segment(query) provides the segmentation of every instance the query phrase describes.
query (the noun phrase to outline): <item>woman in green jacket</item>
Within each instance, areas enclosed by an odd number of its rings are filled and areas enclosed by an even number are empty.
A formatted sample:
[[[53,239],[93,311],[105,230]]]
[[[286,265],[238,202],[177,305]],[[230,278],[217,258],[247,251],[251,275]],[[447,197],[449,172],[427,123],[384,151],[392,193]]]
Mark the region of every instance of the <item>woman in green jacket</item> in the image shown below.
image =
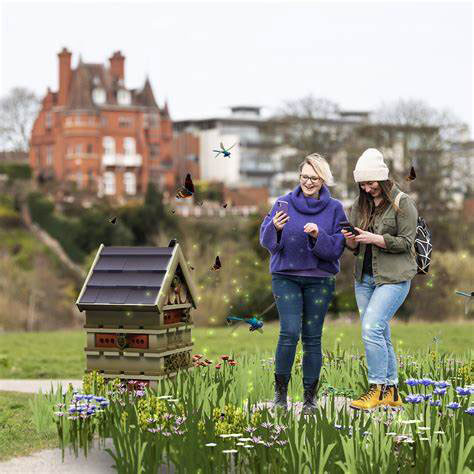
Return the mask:
[[[365,348],[368,371],[369,388],[365,393],[351,403],[351,407],[357,409],[369,409],[381,405],[402,406],[398,391],[397,361],[391,341],[389,322],[408,295],[412,279],[417,273],[414,245],[418,213],[412,200],[406,194],[396,197],[401,191],[393,181],[388,178],[389,171],[383,159],[383,155],[376,149],[370,148],[363,153],[357,162],[354,174],[355,181],[359,184],[359,195],[351,208],[350,221],[360,235],[343,230],[347,248],[351,249],[356,256],[355,271],[355,292],[362,325],[362,337]]]

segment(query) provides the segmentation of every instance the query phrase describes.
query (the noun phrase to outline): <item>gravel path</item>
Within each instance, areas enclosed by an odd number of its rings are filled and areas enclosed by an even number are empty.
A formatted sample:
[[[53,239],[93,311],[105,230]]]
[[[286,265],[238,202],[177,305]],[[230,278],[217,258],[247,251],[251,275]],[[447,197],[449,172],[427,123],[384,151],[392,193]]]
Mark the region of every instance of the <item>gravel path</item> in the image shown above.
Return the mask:
[[[74,452],[66,449],[63,463],[60,449],[43,450],[28,456],[14,458],[4,462],[0,462],[0,474],[27,474],[31,473],[40,474],[105,474],[118,472],[113,468],[114,462],[112,457],[102,449],[98,449],[98,444],[96,440],[86,459],[81,451],[76,459]],[[38,393],[41,389],[42,393],[49,393],[52,388],[56,391],[60,382],[64,391],[70,382],[75,388],[81,391],[82,385],[82,380],[13,380],[0,379],[0,391],[12,391],[28,393]],[[338,410],[345,405],[349,411],[348,404],[349,400],[342,397],[335,397],[335,405]],[[302,402],[291,403],[290,399],[287,407],[294,409],[295,415],[300,415],[302,407]],[[271,400],[257,404],[259,408],[265,407],[272,408]],[[106,441],[106,447],[113,449],[112,441],[109,437]],[[168,473],[166,466],[162,466],[161,470],[156,471],[160,474]],[[318,400],[319,405],[327,403],[327,397],[323,397]],[[169,474],[174,473],[174,469],[170,469]]]

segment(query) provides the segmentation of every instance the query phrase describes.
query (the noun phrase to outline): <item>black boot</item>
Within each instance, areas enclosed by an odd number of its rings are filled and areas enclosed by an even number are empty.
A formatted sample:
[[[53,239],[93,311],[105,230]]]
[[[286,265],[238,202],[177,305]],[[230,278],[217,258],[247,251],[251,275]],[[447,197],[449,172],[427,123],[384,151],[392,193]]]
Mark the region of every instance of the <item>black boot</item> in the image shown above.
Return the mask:
[[[284,411],[288,411],[287,404],[287,391],[289,382],[291,375],[289,376],[281,374],[275,374],[275,398],[273,403],[273,407],[276,408],[278,407],[283,409]]]
[[[316,410],[315,396],[318,383],[320,379],[316,379],[311,386],[304,389],[304,393],[303,414],[308,415],[314,414]]]

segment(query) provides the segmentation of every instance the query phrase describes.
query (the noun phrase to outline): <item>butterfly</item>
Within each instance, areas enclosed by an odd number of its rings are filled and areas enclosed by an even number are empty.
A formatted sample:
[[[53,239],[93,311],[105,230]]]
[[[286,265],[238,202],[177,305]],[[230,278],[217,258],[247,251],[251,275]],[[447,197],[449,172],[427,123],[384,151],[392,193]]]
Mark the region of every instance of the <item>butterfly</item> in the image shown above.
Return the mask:
[[[271,304],[265,310],[255,317],[249,318],[242,318],[234,316],[230,316],[226,318],[228,324],[231,324],[231,321],[238,321],[231,329],[231,333],[243,322],[244,322],[250,325],[249,330],[250,332],[257,331],[263,334],[263,320],[258,319],[270,310],[276,303],[276,300]],[[280,298],[277,295],[276,298]]]
[[[221,207],[226,208],[228,204],[226,203],[225,203],[221,205],[223,206]]]
[[[216,271],[220,269],[222,265],[221,264],[219,256],[216,256],[215,262],[213,266],[212,265],[211,270]]]
[[[169,211],[173,214],[175,214],[176,211],[177,210],[173,209]]]
[[[216,153],[217,153],[215,157],[217,157],[220,155],[218,154],[223,154],[224,157],[230,157],[231,155],[230,151],[229,150],[233,148],[236,144],[235,142],[230,148],[226,149],[221,141],[220,146],[221,150],[211,150]]]
[[[412,166],[410,170],[410,174],[404,179],[409,182],[415,180],[416,178],[416,173],[414,167]]]
[[[456,289],[455,293],[459,295],[463,296],[467,298],[465,302],[465,315],[468,315],[470,303],[471,303],[474,296],[474,291],[469,292],[457,291]]]
[[[189,173],[186,175],[184,187],[180,187],[177,191],[176,198],[187,198],[191,197],[194,193],[195,192],[194,185],[191,178],[191,176]]]
[[[115,224],[116,224],[117,218],[118,217],[114,217],[110,220],[109,221],[110,223]]]

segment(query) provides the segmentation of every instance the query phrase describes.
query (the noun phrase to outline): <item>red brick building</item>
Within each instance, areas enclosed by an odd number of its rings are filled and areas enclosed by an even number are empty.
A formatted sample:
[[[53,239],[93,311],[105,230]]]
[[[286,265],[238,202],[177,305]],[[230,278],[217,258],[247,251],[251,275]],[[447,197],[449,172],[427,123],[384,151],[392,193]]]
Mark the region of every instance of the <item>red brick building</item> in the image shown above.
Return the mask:
[[[122,199],[126,196],[143,195],[150,181],[163,189],[171,190],[176,186],[171,157],[172,125],[167,104],[162,109],[158,105],[148,78],[142,88],[130,89],[125,87],[125,57],[117,50],[109,59],[110,63],[108,68],[101,64],[83,63],[80,57],[76,69],[71,69],[71,52],[64,48],[59,54],[59,90],[53,93],[49,88],[42,102],[42,107],[32,129],[29,160],[34,176],[53,177],[59,181],[74,181],[79,189],[88,189],[100,196],[104,195]]]

